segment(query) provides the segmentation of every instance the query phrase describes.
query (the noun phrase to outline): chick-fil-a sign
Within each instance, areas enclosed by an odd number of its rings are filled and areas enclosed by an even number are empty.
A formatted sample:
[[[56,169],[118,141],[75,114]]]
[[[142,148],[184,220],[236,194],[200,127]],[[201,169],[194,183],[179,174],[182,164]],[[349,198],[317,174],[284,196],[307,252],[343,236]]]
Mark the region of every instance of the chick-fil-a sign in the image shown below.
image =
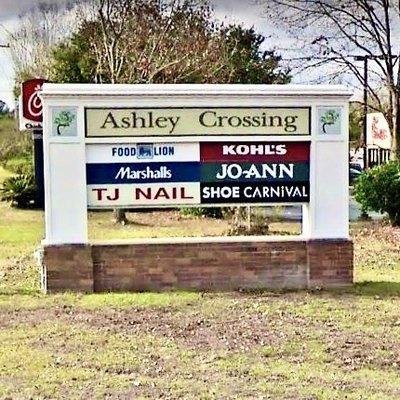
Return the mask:
[[[42,103],[40,98],[39,93],[45,80],[43,79],[32,79],[22,83],[21,97],[21,101],[20,106],[22,112],[20,112],[20,129],[41,129],[42,117]]]

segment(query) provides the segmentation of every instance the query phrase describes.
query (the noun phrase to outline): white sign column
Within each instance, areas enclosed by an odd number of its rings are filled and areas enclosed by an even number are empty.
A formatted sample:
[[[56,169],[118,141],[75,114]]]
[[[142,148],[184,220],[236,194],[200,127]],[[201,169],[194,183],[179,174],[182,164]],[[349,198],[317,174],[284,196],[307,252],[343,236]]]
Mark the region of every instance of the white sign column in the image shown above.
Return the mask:
[[[45,192],[45,238],[42,244],[83,244],[88,242],[87,217],[87,208],[84,125],[83,107],[72,107],[73,101],[66,104],[60,102],[54,103],[48,99],[45,103],[43,118],[44,148]],[[57,128],[54,124],[55,114],[64,110],[66,105],[69,108],[73,119],[65,136],[57,133]],[[67,119],[58,121],[68,123]],[[66,127],[57,127],[61,130]]]
[[[349,177],[348,154],[349,149],[348,140],[348,98],[336,100],[324,99],[319,100],[318,105],[314,105],[312,109],[312,138],[310,166],[310,204],[303,206],[303,236],[312,239],[349,239]],[[323,130],[324,113],[328,113],[333,111],[338,113],[335,124]]]

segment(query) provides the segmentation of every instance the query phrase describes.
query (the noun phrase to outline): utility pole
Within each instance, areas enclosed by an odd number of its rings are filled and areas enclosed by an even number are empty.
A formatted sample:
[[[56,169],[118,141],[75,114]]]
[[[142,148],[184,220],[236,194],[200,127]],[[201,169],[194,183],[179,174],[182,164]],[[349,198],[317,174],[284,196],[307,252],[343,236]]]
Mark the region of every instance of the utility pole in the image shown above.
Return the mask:
[[[364,55],[360,56],[354,56],[354,61],[363,61],[364,65],[363,86],[363,128],[361,141],[363,149],[363,169],[367,169],[368,162],[367,149],[367,125],[368,103],[368,61],[371,57],[371,55]]]

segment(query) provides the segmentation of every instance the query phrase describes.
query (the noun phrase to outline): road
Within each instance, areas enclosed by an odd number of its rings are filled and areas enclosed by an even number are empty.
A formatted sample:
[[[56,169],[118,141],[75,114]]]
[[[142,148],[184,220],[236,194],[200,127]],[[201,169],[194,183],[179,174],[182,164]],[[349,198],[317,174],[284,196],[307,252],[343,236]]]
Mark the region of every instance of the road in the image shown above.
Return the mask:
[[[301,221],[302,213],[301,206],[283,206],[282,214],[285,219],[296,221]],[[349,217],[350,221],[358,220],[361,215],[361,208],[359,204],[355,201],[354,197],[350,196],[349,207]],[[276,209],[269,207],[265,207],[264,211],[266,216],[272,216],[276,217],[277,213]],[[372,212],[367,214],[373,219],[382,219],[384,215]],[[282,213],[277,214],[279,215]]]

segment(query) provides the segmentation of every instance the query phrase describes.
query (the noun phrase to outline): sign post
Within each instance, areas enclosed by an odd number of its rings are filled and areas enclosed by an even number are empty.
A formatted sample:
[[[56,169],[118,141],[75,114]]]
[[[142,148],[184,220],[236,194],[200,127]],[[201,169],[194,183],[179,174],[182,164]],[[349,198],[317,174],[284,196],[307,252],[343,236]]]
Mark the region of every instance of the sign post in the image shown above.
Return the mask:
[[[35,204],[37,208],[44,210],[44,177],[43,144],[43,135],[41,130],[35,129],[32,134],[34,143],[34,168],[36,188],[37,188],[36,193]]]
[[[32,79],[22,83],[21,88],[21,93],[19,109],[19,122],[20,130],[31,130],[34,144],[34,157],[35,179],[36,186],[37,188],[35,202],[36,207],[44,210],[44,176],[43,153],[42,117],[42,104],[39,93],[45,80],[43,79]]]

